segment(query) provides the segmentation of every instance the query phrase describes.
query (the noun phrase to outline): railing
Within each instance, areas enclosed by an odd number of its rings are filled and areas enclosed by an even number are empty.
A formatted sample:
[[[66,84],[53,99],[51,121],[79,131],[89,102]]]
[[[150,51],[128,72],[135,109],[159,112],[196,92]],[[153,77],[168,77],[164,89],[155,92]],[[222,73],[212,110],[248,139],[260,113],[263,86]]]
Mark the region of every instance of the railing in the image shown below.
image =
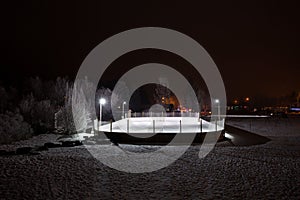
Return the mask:
[[[128,112],[123,119],[114,122],[111,120],[108,122],[100,122],[97,120],[94,121],[94,129],[107,132],[116,132],[137,133],[141,132],[146,133],[157,133],[161,132],[174,133],[195,132],[199,133],[208,132],[222,131],[224,128],[225,119],[218,116],[214,116],[212,121],[208,121],[201,118],[199,112],[139,112],[141,113],[136,112],[134,113]]]
[[[142,117],[195,117],[199,118],[200,114],[199,112],[174,112],[176,111],[170,112],[131,112],[129,111],[125,113],[125,118]]]

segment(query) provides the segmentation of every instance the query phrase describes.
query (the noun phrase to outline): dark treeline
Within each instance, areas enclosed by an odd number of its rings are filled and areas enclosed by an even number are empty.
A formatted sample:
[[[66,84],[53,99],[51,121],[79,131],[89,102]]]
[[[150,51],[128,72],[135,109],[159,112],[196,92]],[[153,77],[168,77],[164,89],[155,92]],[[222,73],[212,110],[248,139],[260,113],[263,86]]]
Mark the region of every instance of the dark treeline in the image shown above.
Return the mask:
[[[46,81],[42,80],[38,77],[26,79],[20,88],[17,89],[13,87],[6,87],[0,84],[0,131],[1,137],[0,142],[7,143],[12,141],[26,138],[31,136],[34,134],[38,134],[45,133],[54,129],[54,114],[65,106],[67,92],[72,83],[68,78],[61,78],[59,77],[55,80]]]
[[[91,98],[99,99],[105,97],[109,103],[112,93],[110,89],[101,87],[97,89],[94,97],[88,94],[92,94],[91,88],[94,88],[87,79],[78,81],[76,86],[68,77],[59,77],[54,80],[43,80],[38,77],[25,79],[21,87],[16,88],[9,86],[0,85],[0,143],[9,143],[18,140],[25,139],[33,135],[47,133],[55,131],[64,134],[70,134],[86,130],[91,127],[92,123],[91,113],[96,111],[96,116],[99,116],[99,104],[92,105]],[[111,119],[110,112],[110,103],[103,108],[104,120]],[[114,100],[114,104],[119,104],[117,96]]]

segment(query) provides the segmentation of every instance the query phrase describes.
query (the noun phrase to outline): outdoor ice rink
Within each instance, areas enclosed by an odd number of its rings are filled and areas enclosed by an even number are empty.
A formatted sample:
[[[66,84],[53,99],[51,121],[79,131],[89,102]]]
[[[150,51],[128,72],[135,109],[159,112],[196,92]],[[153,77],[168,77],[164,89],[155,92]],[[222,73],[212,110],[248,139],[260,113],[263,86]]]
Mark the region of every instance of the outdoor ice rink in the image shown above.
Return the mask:
[[[100,127],[101,131],[109,132],[138,133],[177,133],[181,132],[184,133],[188,133],[195,132],[193,133],[210,132],[219,131],[224,129],[224,120],[217,120],[209,122],[203,119],[200,119],[196,117],[135,117],[129,118],[119,120],[111,124],[109,123]]]

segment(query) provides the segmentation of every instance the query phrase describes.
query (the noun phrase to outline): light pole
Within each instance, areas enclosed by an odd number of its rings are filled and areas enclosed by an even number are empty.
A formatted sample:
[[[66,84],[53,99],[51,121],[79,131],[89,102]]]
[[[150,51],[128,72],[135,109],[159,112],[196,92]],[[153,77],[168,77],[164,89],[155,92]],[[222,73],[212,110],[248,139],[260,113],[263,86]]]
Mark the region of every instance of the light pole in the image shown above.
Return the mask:
[[[100,127],[102,123],[102,104],[103,106],[106,102],[107,101],[103,98],[102,97],[99,101],[100,106],[99,119],[99,130],[100,132]]]
[[[124,115],[125,113],[125,106],[126,102],[124,101],[122,105],[122,119],[126,117]]]
[[[219,99],[215,99],[215,103],[217,104],[218,112],[218,121],[220,121],[220,103]]]

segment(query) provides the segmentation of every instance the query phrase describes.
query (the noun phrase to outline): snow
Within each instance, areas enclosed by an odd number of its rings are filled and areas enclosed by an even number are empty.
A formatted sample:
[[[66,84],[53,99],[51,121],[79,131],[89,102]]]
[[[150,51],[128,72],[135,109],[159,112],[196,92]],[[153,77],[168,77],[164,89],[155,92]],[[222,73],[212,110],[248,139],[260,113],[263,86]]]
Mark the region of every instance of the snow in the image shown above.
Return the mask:
[[[0,199],[7,199],[131,199],[141,198],[146,199],[257,199],[300,199],[300,193],[300,130],[300,118],[279,119],[270,118],[266,119],[230,119],[226,122],[255,132],[259,134],[270,137],[271,141],[263,145],[245,146],[234,146],[228,142],[220,142],[204,159],[199,159],[199,146],[191,146],[181,158],[166,168],[151,173],[133,174],[121,172],[105,166],[92,157],[84,146],[69,148],[54,148],[37,155],[4,156],[0,157]],[[57,135],[41,135],[26,141],[20,142],[9,147],[28,145],[36,145],[56,140]],[[144,146],[122,145],[121,148],[136,152],[146,152],[156,150],[160,146]],[[105,145],[91,146],[86,148],[96,148],[104,153],[109,146]],[[1,145],[0,149],[6,149],[8,145]],[[118,156],[108,152],[107,156]]]

